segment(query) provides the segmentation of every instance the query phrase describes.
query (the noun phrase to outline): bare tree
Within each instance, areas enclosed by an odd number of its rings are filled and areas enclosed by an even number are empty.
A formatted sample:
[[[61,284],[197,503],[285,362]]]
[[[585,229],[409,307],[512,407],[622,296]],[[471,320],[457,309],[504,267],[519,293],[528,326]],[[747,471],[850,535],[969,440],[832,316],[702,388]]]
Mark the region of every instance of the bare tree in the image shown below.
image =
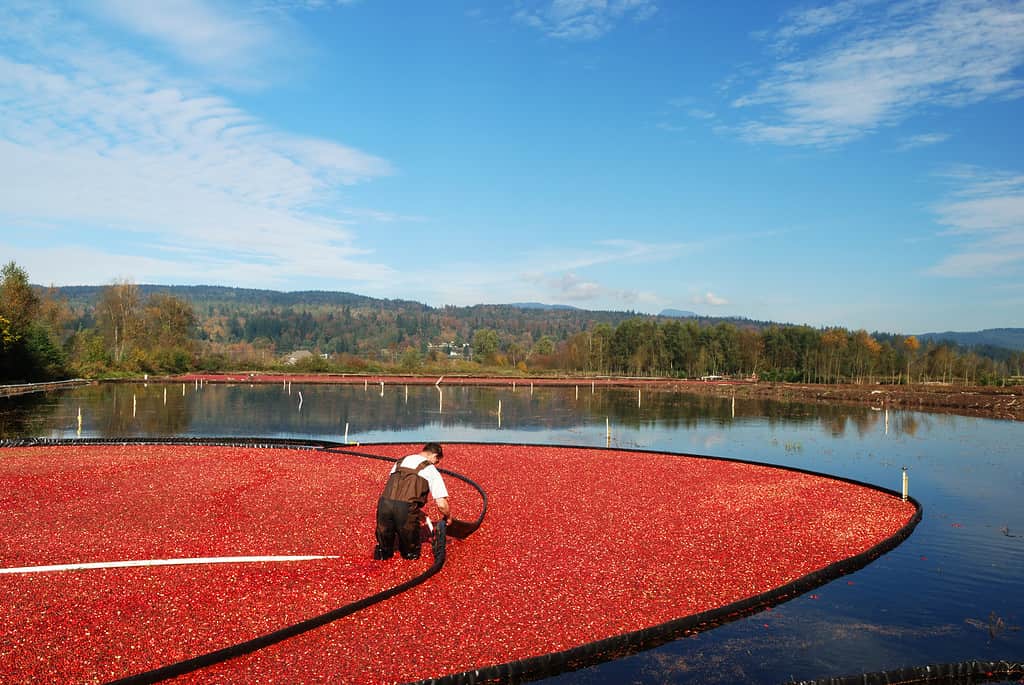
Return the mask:
[[[138,287],[133,283],[127,281],[115,282],[102,291],[96,312],[97,323],[112,352],[114,362],[119,364],[124,361],[126,354],[141,329],[142,320],[140,314],[141,305]]]

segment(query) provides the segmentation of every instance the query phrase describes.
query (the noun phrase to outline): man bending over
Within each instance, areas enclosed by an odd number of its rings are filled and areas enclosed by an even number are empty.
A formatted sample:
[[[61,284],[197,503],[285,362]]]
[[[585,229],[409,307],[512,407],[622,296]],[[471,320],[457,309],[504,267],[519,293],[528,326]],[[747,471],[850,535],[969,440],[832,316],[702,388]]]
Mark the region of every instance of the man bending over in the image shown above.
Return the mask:
[[[377,507],[376,528],[376,545],[373,559],[383,560],[393,557],[396,535],[401,556],[406,559],[417,559],[420,555],[420,524],[423,517],[422,511],[429,493],[446,521],[450,518],[448,494],[444,481],[436,465],[443,457],[442,447],[437,443],[431,442],[424,445],[420,452],[404,457],[393,466]]]

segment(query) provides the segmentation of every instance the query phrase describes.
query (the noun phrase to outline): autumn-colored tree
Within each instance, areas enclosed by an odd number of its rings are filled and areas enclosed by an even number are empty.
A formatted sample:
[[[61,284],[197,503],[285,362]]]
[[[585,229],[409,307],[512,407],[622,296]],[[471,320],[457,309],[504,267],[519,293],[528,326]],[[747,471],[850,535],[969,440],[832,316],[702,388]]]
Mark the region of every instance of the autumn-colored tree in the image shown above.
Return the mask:
[[[16,341],[16,339],[9,321],[4,316],[0,315],[0,353]]]
[[[21,339],[27,335],[30,326],[38,316],[40,304],[38,297],[30,285],[26,271],[12,261],[4,265],[0,271],[0,315],[6,319],[10,335],[17,339]]]
[[[12,260],[0,268],[0,330],[0,379],[35,380],[59,378],[65,374],[65,353],[47,322],[41,316],[41,306],[40,299],[30,284],[27,273]]]
[[[182,299],[163,293],[154,293],[147,299],[143,314],[146,342],[150,348],[189,348],[191,344],[192,329],[195,324],[195,317],[192,306]]]
[[[749,375],[757,375],[765,352],[765,345],[764,340],[760,334],[756,331],[748,329],[741,329],[738,334],[738,342],[742,366],[742,370]]]
[[[955,356],[952,350],[945,344],[932,346],[927,352],[924,362],[924,373],[931,379],[940,379],[944,382],[948,382],[952,379],[953,367]]]
[[[142,326],[140,294],[137,285],[128,281],[114,282],[102,291],[96,310],[96,318],[101,332],[111,350],[113,361],[119,365],[125,360],[127,352],[134,343]]]
[[[854,333],[851,343],[854,367],[858,382],[862,382],[866,377],[870,379],[871,373],[876,366],[881,349],[881,345],[865,331],[861,329]]]
[[[603,373],[608,371],[610,343],[613,336],[613,328],[608,324],[602,322],[593,327],[591,331],[589,347],[590,361],[590,369],[594,371]]]
[[[842,328],[832,328],[825,331],[821,336],[821,343],[826,353],[826,359],[825,382],[828,383],[834,378],[835,382],[839,382],[841,355],[847,344],[848,335],[846,330]]]
[[[52,285],[43,292],[39,300],[39,319],[49,330],[55,339],[65,343],[72,332],[68,328],[74,317],[64,297],[60,295],[57,288]]]
[[[513,341],[506,344],[505,352],[513,366],[517,366],[525,358],[525,353],[522,346],[517,341]]]
[[[911,383],[911,364],[917,352],[920,348],[920,344],[916,337],[917,336],[910,335],[903,339],[903,345],[907,358],[907,383]]]

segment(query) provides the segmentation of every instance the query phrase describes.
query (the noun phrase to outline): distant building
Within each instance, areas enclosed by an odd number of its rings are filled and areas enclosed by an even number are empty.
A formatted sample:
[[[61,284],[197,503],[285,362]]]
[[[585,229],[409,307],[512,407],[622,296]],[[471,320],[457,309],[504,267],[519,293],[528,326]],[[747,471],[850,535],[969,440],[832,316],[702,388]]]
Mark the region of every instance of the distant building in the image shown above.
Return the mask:
[[[285,356],[284,363],[288,365],[295,365],[304,359],[311,358],[315,355],[307,350],[297,350]]]
[[[472,348],[468,343],[458,344],[453,341],[436,343],[427,343],[428,352],[436,350],[450,358],[459,358],[472,359]]]

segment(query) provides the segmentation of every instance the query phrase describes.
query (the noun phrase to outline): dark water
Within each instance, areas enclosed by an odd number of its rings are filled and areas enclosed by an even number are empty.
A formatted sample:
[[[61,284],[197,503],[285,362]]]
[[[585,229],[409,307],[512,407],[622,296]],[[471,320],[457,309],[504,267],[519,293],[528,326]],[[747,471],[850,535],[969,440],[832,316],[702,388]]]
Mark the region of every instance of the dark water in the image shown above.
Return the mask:
[[[924,519],[907,541],[865,568],[770,610],[640,654],[548,679],[552,683],[776,683],[963,660],[1024,661],[1024,424],[922,413],[713,398],[669,392],[577,388],[445,387],[442,397],[434,386],[316,386],[282,386],[117,384],[0,400],[0,437],[76,438],[79,409],[82,415],[81,437],[152,436],[238,436],[343,438],[347,423],[349,441],[473,441],[605,446],[610,425],[612,446],[725,456],[799,467],[900,489],[901,467],[909,467],[910,491],[924,506]]]

